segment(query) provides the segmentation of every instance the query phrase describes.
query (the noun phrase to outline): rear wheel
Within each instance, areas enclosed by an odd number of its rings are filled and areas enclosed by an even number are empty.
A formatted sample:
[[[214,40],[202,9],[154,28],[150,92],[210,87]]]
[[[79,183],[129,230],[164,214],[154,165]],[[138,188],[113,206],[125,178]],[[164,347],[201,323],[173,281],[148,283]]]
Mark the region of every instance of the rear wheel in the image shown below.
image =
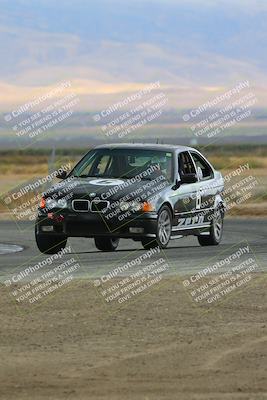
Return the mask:
[[[37,246],[40,251],[41,252],[45,254],[55,254],[66,247],[67,242],[67,238],[64,236],[54,236],[44,235],[36,233],[35,236]]]
[[[147,249],[154,248],[158,246],[161,248],[166,248],[169,242],[171,235],[172,225],[172,221],[171,212],[168,206],[163,206],[160,210],[158,215],[157,224],[157,230],[156,239],[147,238],[143,238],[142,240],[142,244],[145,249]]]
[[[217,209],[214,213],[214,214],[211,225],[209,234],[207,235],[198,236],[198,240],[200,245],[202,246],[206,246],[217,245],[219,244],[222,238],[223,230],[223,220],[224,214],[223,216],[223,211],[219,209]]]
[[[99,250],[107,252],[115,251],[117,249],[119,242],[120,239],[118,238],[100,237],[95,237],[94,242],[95,240],[95,245],[97,248]]]

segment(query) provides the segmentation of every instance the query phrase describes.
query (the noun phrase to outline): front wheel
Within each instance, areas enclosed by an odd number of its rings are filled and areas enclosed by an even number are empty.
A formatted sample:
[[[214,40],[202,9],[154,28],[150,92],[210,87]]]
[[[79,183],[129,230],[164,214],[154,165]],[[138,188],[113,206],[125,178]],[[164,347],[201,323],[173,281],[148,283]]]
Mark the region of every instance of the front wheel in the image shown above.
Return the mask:
[[[207,235],[198,236],[198,241],[201,246],[206,246],[217,245],[221,242],[223,231],[223,219],[224,215],[222,210],[218,209],[219,210],[215,210],[212,221],[209,234]]]
[[[172,223],[172,219],[171,212],[168,206],[163,206],[160,210],[158,215],[157,224],[157,230],[156,239],[154,240],[150,238],[146,238],[142,239],[142,244],[145,249],[156,248],[154,247],[166,248],[169,242],[171,237]]]
[[[40,252],[44,253],[45,254],[55,254],[57,253],[66,247],[67,242],[67,238],[64,236],[51,236],[39,234],[36,233],[35,236],[37,246]]]
[[[119,242],[120,239],[118,238],[100,237],[95,237],[95,245],[97,248],[99,250],[107,252],[115,251],[117,249]]]

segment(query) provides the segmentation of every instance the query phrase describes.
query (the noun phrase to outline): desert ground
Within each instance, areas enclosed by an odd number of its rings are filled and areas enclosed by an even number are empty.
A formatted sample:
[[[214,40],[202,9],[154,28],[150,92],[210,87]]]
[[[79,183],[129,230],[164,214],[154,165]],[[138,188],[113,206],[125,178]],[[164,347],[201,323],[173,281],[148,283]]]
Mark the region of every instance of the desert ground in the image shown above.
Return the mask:
[[[242,399],[259,400],[267,398],[267,294],[267,276],[263,275],[258,285],[247,288],[237,296],[229,297],[226,301],[207,310],[195,306],[188,297],[183,287],[176,278],[166,278],[163,285],[117,312],[112,313],[96,294],[93,285],[87,280],[72,284],[69,288],[40,307],[26,314],[21,314],[7,296],[1,296],[1,399],[109,399],[113,400],[124,399],[201,399],[205,400],[224,399]]]

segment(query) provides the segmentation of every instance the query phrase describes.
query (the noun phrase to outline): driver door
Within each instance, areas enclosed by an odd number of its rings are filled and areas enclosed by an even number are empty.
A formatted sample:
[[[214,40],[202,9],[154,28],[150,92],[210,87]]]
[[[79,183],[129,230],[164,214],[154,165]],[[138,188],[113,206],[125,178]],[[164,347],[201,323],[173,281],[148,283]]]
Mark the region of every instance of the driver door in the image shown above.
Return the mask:
[[[199,182],[194,183],[181,183],[178,189],[175,190],[175,195],[174,210],[175,214],[173,231],[177,231],[179,233],[185,230],[193,229],[197,227],[202,224],[202,217],[198,215],[201,208],[201,197],[199,191]],[[195,168],[195,165],[189,152],[185,151],[178,154],[178,172],[180,177],[185,174],[196,174],[197,172]]]

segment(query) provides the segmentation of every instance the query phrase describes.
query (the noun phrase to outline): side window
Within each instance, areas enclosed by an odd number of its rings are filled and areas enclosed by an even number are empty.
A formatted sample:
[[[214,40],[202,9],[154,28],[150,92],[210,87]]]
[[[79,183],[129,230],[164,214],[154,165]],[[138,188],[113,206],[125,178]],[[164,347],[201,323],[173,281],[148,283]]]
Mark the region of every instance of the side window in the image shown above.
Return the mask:
[[[188,152],[181,152],[178,157],[179,173],[181,175],[185,174],[196,173],[196,171],[194,165],[194,164],[190,155]]]
[[[197,171],[197,174],[200,180],[204,180],[211,179],[213,176],[213,172],[209,165],[201,156],[196,153],[191,152],[192,157],[195,163]]]

